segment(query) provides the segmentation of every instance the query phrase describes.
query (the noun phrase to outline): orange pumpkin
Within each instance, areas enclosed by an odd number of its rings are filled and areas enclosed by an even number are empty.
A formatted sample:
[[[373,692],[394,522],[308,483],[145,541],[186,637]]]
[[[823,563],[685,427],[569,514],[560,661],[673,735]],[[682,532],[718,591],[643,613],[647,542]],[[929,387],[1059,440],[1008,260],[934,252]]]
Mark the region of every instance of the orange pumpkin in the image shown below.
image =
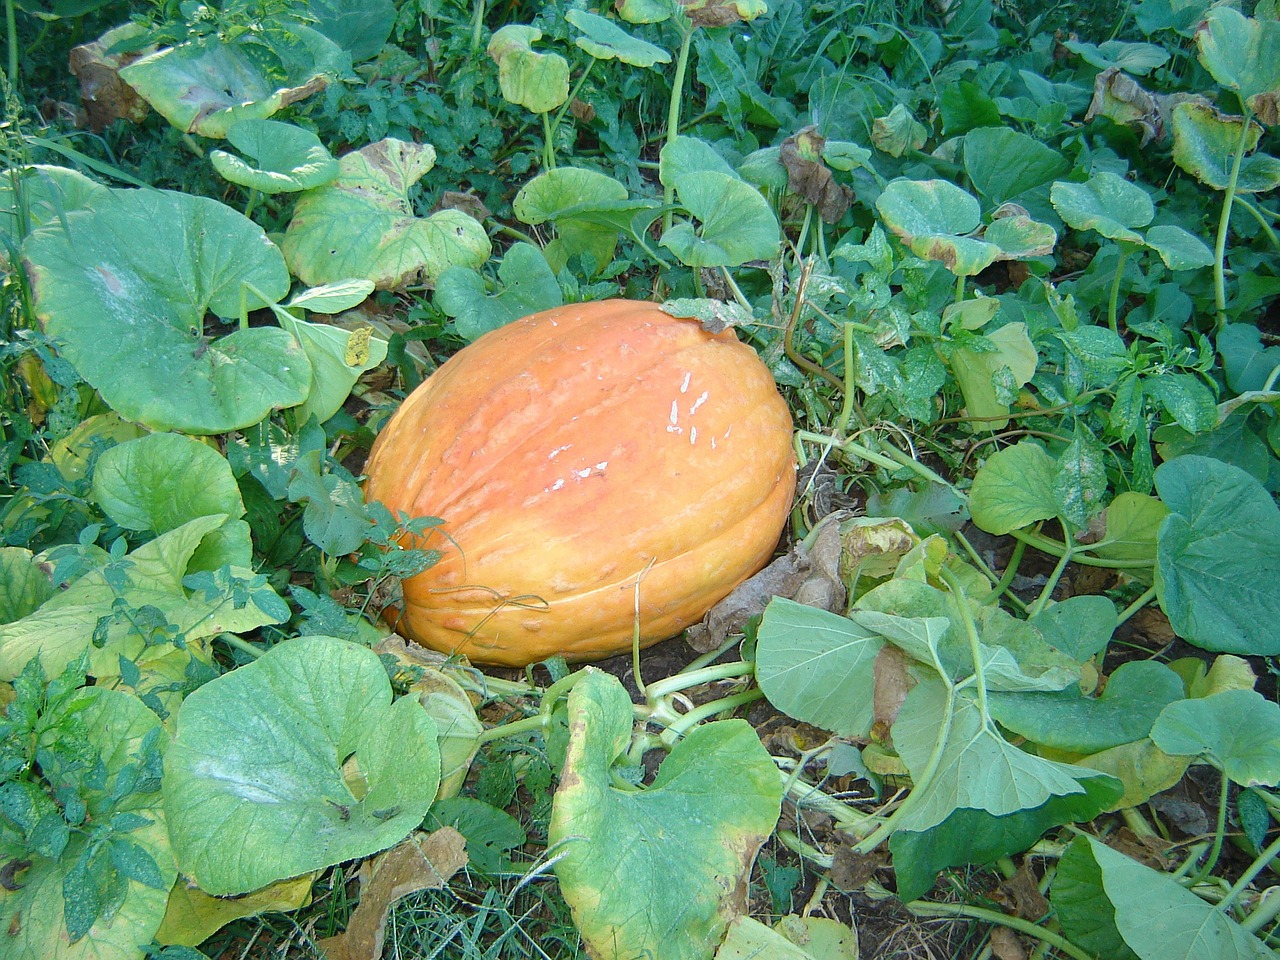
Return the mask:
[[[791,416],[758,354],[729,331],[710,335],[694,320],[673,318],[651,303],[614,300],[567,306],[529,316],[483,336],[454,356],[408,397],[379,435],[367,465],[365,495],[404,515],[442,517],[444,525],[416,545],[439,549],[445,555],[434,567],[404,582],[396,629],[426,646],[485,664],[524,665],[558,654],[574,661],[597,659],[630,649],[638,604],[642,645],[676,635],[769,560],[788,516],[795,485]]]

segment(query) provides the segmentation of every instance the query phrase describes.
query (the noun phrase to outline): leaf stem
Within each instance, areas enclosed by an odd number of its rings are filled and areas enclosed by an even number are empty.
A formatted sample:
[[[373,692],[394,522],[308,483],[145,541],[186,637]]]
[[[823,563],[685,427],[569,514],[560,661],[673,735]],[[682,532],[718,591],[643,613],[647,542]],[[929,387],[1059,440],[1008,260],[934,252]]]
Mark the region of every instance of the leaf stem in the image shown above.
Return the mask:
[[[228,632],[218,633],[218,638],[226,644],[251,656],[256,659],[262,657],[267,651],[253,644],[234,634]]]
[[[912,901],[904,906],[916,915],[930,917],[953,916],[970,918],[1008,927],[1016,931],[1044,942],[1076,960],[1096,960],[1093,956],[1061,935],[1024,919],[995,911],[965,904],[939,903],[928,901]]]
[[[1220,902],[1214,908],[1225,912],[1241,893],[1280,853],[1280,834],[1259,855],[1231,887]],[[1275,897],[1276,903],[1275,908],[1269,911],[1264,923],[1275,916],[1276,910],[1280,910],[1280,897]],[[1254,911],[1245,921],[1246,925],[1252,920],[1258,911]]]
[[[981,644],[974,619],[961,584],[953,573],[943,566],[939,570],[940,577],[954,597],[956,609],[959,613],[964,626],[974,669],[973,678],[976,690],[978,707],[984,723],[990,723],[987,705],[987,691],[985,683],[985,671],[981,653]]]
[[[1072,548],[1065,544],[1042,534],[1024,530],[1012,530],[1009,535],[1020,541],[1024,541],[1028,545],[1051,555],[1060,557]],[[1151,569],[1154,565],[1154,561],[1140,560],[1110,560],[1091,556],[1083,552],[1073,552],[1071,560],[1077,564],[1115,569]]]
[[[1192,878],[1186,881],[1185,885],[1189,888],[1194,887],[1208,877],[1216,866],[1221,853],[1225,835],[1226,820],[1230,783],[1230,779],[1220,770],[1221,784],[1217,819],[1213,844],[1204,863]]]
[[[678,8],[673,14],[673,21],[677,23],[682,34],[681,45],[678,53],[667,117],[666,145],[671,145],[678,136],[682,97],[694,30],[692,23]],[[671,206],[674,201],[675,192],[673,183],[664,185],[664,205]],[[663,232],[671,228],[673,216],[671,209],[663,213]]]
[[[1118,306],[1120,290],[1125,265],[1134,248],[1131,244],[1124,242],[1118,242],[1119,255],[1108,303],[1108,325],[1111,331],[1118,334]]]
[[[1223,199],[1223,203],[1215,241],[1214,258],[1214,292],[1217,317],[1217,328],[1220,332],[1226,325],[1225,259],[1230,217],[1235,197],[1240,170],[1252,121],[1252,112],[1245,106],[1240,136],[1236,146],[1231,170]]]
[[[1117,625],[1122,624],[1138,612],[1157,596],[1156,586],[1152,585],[1130,604],[1125,609],[1119,616]]]
[[[544,731],[548,721],[548,716],[540,712],[534,716],[485,729],[477,738],[477,744],[483,744],[491,741],[532,732],[537,733]]]
[[[1028,616],[1033,617],[1041,613],[1048,604],[1067,566],[1075,555],[1075,546],[1069,542],[1064,544],[1064,549],[1039,596],[1027,610]]]

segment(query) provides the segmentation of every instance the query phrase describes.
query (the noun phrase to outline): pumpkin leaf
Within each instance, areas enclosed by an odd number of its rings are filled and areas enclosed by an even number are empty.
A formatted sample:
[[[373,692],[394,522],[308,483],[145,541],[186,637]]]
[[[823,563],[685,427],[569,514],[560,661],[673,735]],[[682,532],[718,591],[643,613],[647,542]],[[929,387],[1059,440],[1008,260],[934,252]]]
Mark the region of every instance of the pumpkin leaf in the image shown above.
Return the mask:
[[[993,348],[980,351],[967,346],[960,346],[952,350],[949,361],[965,401],[968,415],[977,419],[975,429],[1000,430],[1009,422],[1005,419],[1010,412],[1009,399],[1034,376],[1038,363],[1037,351],[1028,334],[1026,324],[1018,322],[1007,324],[985,335],[987,346]]]
[[[967,235],[976,230],[980,223],[980,207],[975,197],[949,181],[899,179],[888,184],[876,202],[876,208],[884,222],[918,257],[941,262],[951,272],[960,276],[974,276],[993,263],[1001,251],[996,245]]]
[[[0,547],[0,625],[19,620],[33,612],[55,593],[49,572],[38,563],[30,550],[19,547]]]
[[[1178,166],[1201,182],[1215,189],[1224,190],[1232,183],[1237,151],[1242,149],[1244,153],[1234,179],[1236,191],[1243,193],[1261,193],[1270,191],[1280,184],[1280,159],[1268,154],[1254,152],[1264,130],[1258,123],[1241,117],[1224,115],[1211,104],[1190,100],[1174,106],[1170,123],[1173,135],[1173,160]]]
[[[566,851],[554,868],[581,935],[596,955],[604,957],[659,955],[672,960],[703,960],[723,937],[730,921],[746,912],[747,877],[757,849],[774,828],[780,811],[781,783],[776,768],[749,724],[740,720],[724,720],[695,727],[664,760],[652,784],[645,788],[621,788],[611,770],[629,745],[633,720],[631,702],[619,680],[588,667],[568,696],[569,742],[560,786],[554,797],[548,840]],[[735,789],[723,789],[729,776]]]
[[[1268,125],[1275,125],[1280,119],[1277,107],[1280,96],[1280,23],[1272,19],[1246,17],[1237,10],[1229,8],[1211,9],[1195,33],[1198,59],[1219,84],[1236,92],[1242,103]]]
[[[532,50],[532,44],[542,38],[542,32],[534,27],[517,24],[508,24],[495,31],[487,47],[488,54],[497,63],[499,84],[503,96],[508,102],[522,106],[536,114],[543,114],[555,109],[569,99],[568,62],[557,54],[542,54]]]
[[[884,642],[880,636],[842,616],[777,596],[768,603],[757,634],[756,679],[771,704],[794,718],[849,737],[867,736],[873,720],[874,662]]]
[[[1280,706],[1251,689],[1229,689],[1202,698],[1184,699],[1169,703],[1155,722],[1149,734],[1155,745],[1168,754],[1204,758],[1240,787],[1280,784]]]
[[[1280,539],[1280,512],[1266,488],[1242,469],[1202,456],[1182,456],[1161,465],[1155,472],[1156,489],[1171,512],[1161,523],[1157,540],[1156,586],[1160,604],[1178,635],[1203,649],[1247,655],[1272,655],[1280,652],[1280,638],[1271,626],[1280,621],[1280,595],[1272,588],[1280,574],[1280,556],[1273,547]]]
[[[1154,205],[1149,195],[1139,187],[1116,174],[1100,170],[1083,183],[1056,181],[1051,188],[1051,201],[1057,212],[1068,225],[1077,230],[1094,230],[1109,239],[1139,244],[1145,242],[1135,229],[1148,225],[1154,217]]]
[[[256,162],[256,166],[225,150],[217,149],[210,152],[210,160],[216,170],[223,178],[239,185],[270,194],[301,191],[329,183],[337,178],[340,166],[314,133],[291,124],[266,119],[254,120],[237,121],[227,131],[227,139],[230,144]]]
[[[1062,915],[1064,931],[1076,942],[1078,934],[1094,945],[1114,943],[1113,928],[1129,950],[1143,960],[1196,960],[1203,957],[1229,957],[1238,960],[1262,960],[1271,956],[1271,951],[1223,912],[1182,886],[1172,877],[1145,866],[1093,838],[1084,835],[1073,841],[1064,860],[1080,858],[1093,863],[1083,869],[1068,860],[1068,874],[1074,882],[1067,885],[1072,908]],[[1055,884],[1054,903],[1058,901]]]
[[[155,938],[162,943],[196,947],[232,921],[269,912],[287,912],[308,905],[312,898],[312,886],[319,872],[311,872],[298,877],[273,883],[240,897],[214,897],[184,882],[175,884],[170,893],[164,918]]]
[[[700,224],[697,228],[690,222],[677,223],[664,232],[659,242],[670,250],[685,264],[692,267],[737,266],[754,259],[769,259],[777,253],[781,235],[778,220],[762,194],[743,179],[705,141],[679,136],[675,141],[664,146],[660,155],[660,177],[663,183],[673,187],[681,204]]]
[[[111,201],[91,210],[74,212],[27,237],[23,252],[31,268],[36,310],[49,334],[64,341],[63,354],[121,416],[157,429],[196,434],[221,433],[258,423],[273,409],[295,405],[305,400],[311,377],[309,361],[294,337],[277,327],[251,327],[217,338],[205,335],[205,313],[229,319],[239,315],[245,290],[250,284],[272,303],[288,291],[289,275],[279,251],[256,224],[218,201],[164,191],[112,190]],[[259,307],[258,297],[250,294],[249,303]]]
[[[474,271],[461,268],[451,268],[442,275],[435,291],[435,304],[447,315],[454,318],[459,335],[469,341],[522,317],[563,304],[562,291],[542,251],[530,244],[521,242],[513,245],[507,250],[498,269],[499,291],[495,294],[488,294],[482,277]]]
[[[291,271],[303,282],[313,286],[356,278],[371,280],[377,289],[396,289],[421,279],[432,283],[452,264],[476,269],[488,259],[492,247],[482,226],[467,214],[455,209],[443,209],[425,219],[414,216],[409,191],[436,164],[433,146],[386,139],[344,155],[339,162],[340,174],[334,183],[302,193],[284,237],[283,250]]]
[[[315,636],[285,640],[256,661],[205,684],[187,697],[178,714],[178,733],[165,756],[164,800],[174,852],[181,870],[211,895],[239,894],[342,861],[369,856],[402,840],[422,821],[439,785],[440,761],[434,722],[413,696],[393,702],[389,679],[376,654],[366,648],[333,637]],[[233,837],[241,854],[228,858],[227,845]]]
[[[359,63],[377,56],[390,36],[397,17],[397,7],[393,0],[308,0],[306,11],[316,29],[349,54],[353,62]]]
[[[1070,169],[1070,164],[1061,153],[1028,135],[1007,127],[989,126],[972,129],[964,136],[964,159],[965,169],[976,191],[991,207],[997,207],[1063,175]]]
[[[350,76],[349,59],[333,42],[319,32],[297,21],[289,23],[289,34],[295,38],[296,55],[289,57],[283,82],[277,82],[251,53],[249,44],[193,41],[161,49],[121,68],[118,75],[168,121],[183,132],[223,139],[232,125],[244,119],[263,119],[324,89],[328,76]]]
[[[610,60],[615,59],[633,66],[650,67],[659,63],[670,63],[671,55],[665,50],[631,35],[612,21],[598,15],[581,10],[571,9],[564,14],[567,21],[582,32],[582,36],[575,38],[575,44],[597,60]]]

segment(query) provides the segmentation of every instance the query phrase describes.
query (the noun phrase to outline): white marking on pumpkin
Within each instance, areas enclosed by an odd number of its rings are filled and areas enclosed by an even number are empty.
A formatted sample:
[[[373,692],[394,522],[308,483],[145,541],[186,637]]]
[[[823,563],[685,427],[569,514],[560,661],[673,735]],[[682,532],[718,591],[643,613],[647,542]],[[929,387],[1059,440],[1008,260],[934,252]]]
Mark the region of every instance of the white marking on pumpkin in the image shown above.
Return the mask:
[[[592,472],[590,467],[572,471],[575,476],[579,478],[587,478]]]
[[[607,467],[608,463],[607,461],[603,461],[595,464],[595,469],[599,471],[603,471]]]
[[[553,459],[563,452],[569,449],[573,445],[569,444],[565,444],[552,450],[548,455],[548,460]]]
[[[565,481],[562,479],[557,479],[549,488],[550,491],[555,491],[561,489],[564,485]]]
[[[690,427],[690,442],[692,446],[696,441],[696,433],[697,435],[696,427]]]
[[[671,406],[670,419],[669,421],[672,426],[676,425],[678,421],[678,406],[677,401],[673,400]]]
[[[683,395],[687,391],[691,381],[692,372],[686,371],[680,387],[680,391]]]
[[[689,414],[693,415],[704,402],[709,398],[709,391],[703,391],[689,410]]]
[[[710,443],[712,450],[716,449],[716,439],[713,435],[710,442]]]

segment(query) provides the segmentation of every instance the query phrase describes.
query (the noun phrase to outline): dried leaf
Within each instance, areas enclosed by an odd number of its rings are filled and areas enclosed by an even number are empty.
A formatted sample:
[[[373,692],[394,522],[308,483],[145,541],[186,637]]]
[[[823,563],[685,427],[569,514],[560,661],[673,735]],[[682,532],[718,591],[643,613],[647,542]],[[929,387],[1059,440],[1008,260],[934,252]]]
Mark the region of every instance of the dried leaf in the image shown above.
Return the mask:
[[[910,658],[896,646],[885,644],[877,654],[874,664],[873,713],[878,729],[888,730],[895,721],[902,705],[914,684],[909,673]]]
[[[69,55],[70,70],[80,83],[80,98],[91,129],[98,134],[117,119],[124,119],[141,124],[150,110],[149,104],[119,77],[119,69],[138,58],[139,54],[123,55],[109,55],[106,50],[121,34],[122,29],[111,31],[98,40],[72,48]]]
[[[1032,921],[1037,921],[1049,912],[1049,903],[1040,892],[1036,876],[1031,871],[1028,864],[1025,860],[1014,875],[1000,884],[1001,890],[1007,898],[1007,902],[1011,903],[1017,916]]]
[[[832,172],[821,160],[825,139],[818,134],[815,127],[809,126],[783,141],[780,149],[779,159],[788,172],[788,185],[791,190],[816,207],[823,220],[828,223],[836,223],[848,211],[853,195],[848,188],[835,182]]]
[[[464,837],[452,827],[445,827],[429,834],[418,832],[374,860],[370,880],[362,889],[360,901],[344,933],[334,937],[321,940],[316,944],[329,960],[377,960],[381,957],[388,912],[396,901],[414,892],[443,887],[451,877],[467,863]]]
[[[843,834],[836,834],[843,841],[834,849],[832,866],[830,873],[832,883],[841,891],[848,892],[860,889],[872,879],[876,871],[887,864],[887,855],[883,847],[868,854],[855,853],[855,841]]]
[[[992,954],[999,960],[1026,960],[1028,953],[1015,932],[1007,927],[997,926],[992,929],[990,936],[990,945]]]

